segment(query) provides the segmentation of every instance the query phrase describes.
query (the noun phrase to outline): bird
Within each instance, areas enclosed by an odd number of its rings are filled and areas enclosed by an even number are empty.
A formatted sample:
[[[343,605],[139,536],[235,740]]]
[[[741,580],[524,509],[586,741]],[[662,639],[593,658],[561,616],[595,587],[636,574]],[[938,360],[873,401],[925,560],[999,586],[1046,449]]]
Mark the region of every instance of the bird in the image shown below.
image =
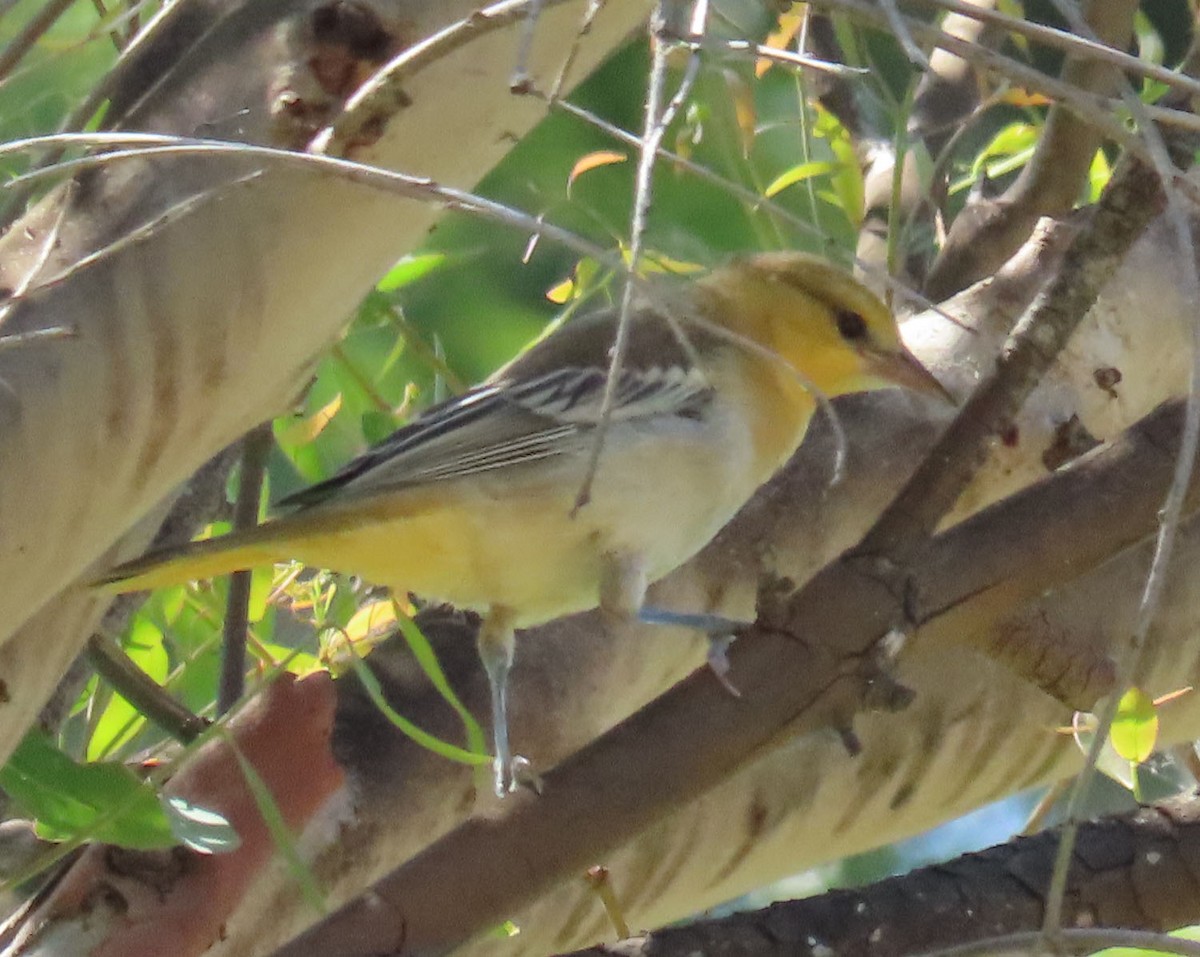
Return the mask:
[[[623,363],[611,384],[609,371],[621,312],[613,305],[567,321],[477,386],[422,413],[328,478],[281,501],[293,511],[248,530],[157,550],[112,568],[91,584],[111,591],[128,592],[201,580],[287,559],[334,570],[481,614],[477,645],[490,685],[496,795],[516,788],[518,762],[508,745],[507,690],[517,631],[569,614],[599,608],[607,620],[703,622],[702,616],[656,612],[643,603],[647,588],[699,552],[797,449],[819,404],[824,398],[897,386],[949,399],[939,381],[904,347],[892,311],[852,275],[820,257],[796,250],[741,255],[666,294],[639,297],[629,311]]]

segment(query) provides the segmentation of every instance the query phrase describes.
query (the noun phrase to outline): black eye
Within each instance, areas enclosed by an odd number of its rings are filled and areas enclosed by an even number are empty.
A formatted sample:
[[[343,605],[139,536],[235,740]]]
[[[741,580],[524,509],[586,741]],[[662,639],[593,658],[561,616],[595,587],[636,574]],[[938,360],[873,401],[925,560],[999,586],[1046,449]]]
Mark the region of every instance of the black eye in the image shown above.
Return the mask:
[[[868,338],[868,329],[866,321],[860,313],[847,309],[839,309],[835,315],[835,321],[839,334],[848,341],[858,341]]]

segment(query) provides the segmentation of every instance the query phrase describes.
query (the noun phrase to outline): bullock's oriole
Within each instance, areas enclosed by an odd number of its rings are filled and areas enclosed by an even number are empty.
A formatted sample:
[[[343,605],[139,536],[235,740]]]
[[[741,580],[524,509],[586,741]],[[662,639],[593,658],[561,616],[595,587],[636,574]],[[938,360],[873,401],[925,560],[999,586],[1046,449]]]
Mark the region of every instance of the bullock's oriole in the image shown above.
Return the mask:
[[[798,447],[817,405],[814,390],[829,396],[896,386],[945,395],[941,387],[902,345],[893,316],[880,300],[842,270],[809,255],[785,251],[742,257],[689,285],[671,310],[675,327],[654,303],[641,303],[633,313],[624,365],[613,394],[609,427],[587,505],[575,509],[596,435],[617,323],[615,308],[569,322],[467,393],[430,409],[326,480],[283,501],[296,510],[249,531],[157,551],[112,569],[99,583],[124,592],[202,579],[281,560],[295,559],[483,612],[479,649],[491,682],[498,792],[511,786],[511,759],[507,741],[505,687],[513,656],[513,631],[596,606],[621,618],[638,615],[647,585],[665,575],[699,551]]]

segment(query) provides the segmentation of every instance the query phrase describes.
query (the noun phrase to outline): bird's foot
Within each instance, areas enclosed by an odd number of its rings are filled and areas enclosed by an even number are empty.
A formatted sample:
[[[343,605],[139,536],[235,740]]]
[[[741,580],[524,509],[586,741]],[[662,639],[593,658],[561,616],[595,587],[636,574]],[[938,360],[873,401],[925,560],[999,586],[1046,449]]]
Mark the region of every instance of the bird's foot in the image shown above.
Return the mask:
[[[499,757],[493,759],[493,777],[494,793],[498,798],[502,798],[523,788],[530,790],[540,795],[543,789],[543,780],[526,757],[519,755],[510,755],[506,760]]]
[[[730,669],[728,649],[735,639],[738,632],[747,627],[749,623],[710,614],[677,612],[650,606],[643,606],[638,613],[638,619],[644,623],[658,625],[672,625],[704,632],[709,638],[708,664],[714,675],[733,696],[740,698],[741,694],[729,677]]]
[[[728,649],[736,638],[735,634],[727,632],[721,633],[708,632],[708,639],[709,645],[707,657],[708,666],[716,678],[733,697],[741,698],[741,692],[733,683],[729,676],[731,667],[728,657]]]

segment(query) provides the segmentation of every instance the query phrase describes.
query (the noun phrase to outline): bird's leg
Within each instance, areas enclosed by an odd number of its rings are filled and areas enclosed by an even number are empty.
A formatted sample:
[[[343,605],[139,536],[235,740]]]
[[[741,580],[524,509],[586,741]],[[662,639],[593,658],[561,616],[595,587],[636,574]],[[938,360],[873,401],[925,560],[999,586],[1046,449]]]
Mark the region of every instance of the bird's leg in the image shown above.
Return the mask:
[[[514,611],[506,606],[492,606],[482,623],[477,638],[478,652],[489,682],[491,698],[494,751],[494,785],[496,796],[501,797],[515,788],[514,760],[509,746],[507,693],[509,672],[513,663],[515,650]]]
[[[647,577],[642,556],[637,554],[615,552],[604,555],[600,588],[600,609],[609,620],[624,623],[635,619],[647,624],[676,626],[701,631],[707,635],[709,642],[708,663],[715,675],[728,690],[737,697],[741,695],[728,679],[729,669],[727,650],[738,630],[745,627],[746,623],[709,614],[675,612],[644,604]]]
[[[623,624],[637,620],[647,589],[647,576],[643,559],[640,554],[625,552],[610,552],[603,555],[600,588],[600,610],[608,621],[615,624]]]
[[[711,614],[685,613],[643,605],[638,614],[638,619],[646,624],[676,626],[701,631],[707,635],[709,646],[707,659],[710,669],[726,689],[737,698],[741,694],[729,678],[730,666],[727,653],[739,630],[746,627],[747,623]]]

